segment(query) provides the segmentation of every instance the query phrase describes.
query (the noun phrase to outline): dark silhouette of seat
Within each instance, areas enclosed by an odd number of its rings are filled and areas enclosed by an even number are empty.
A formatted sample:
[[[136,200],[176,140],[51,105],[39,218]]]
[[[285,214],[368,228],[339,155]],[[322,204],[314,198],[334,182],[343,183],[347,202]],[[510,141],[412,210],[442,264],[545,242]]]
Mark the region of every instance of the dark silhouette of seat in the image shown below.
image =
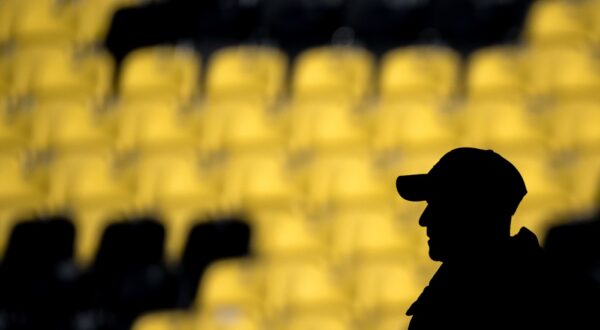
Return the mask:
[[[114,223],[105,230],[97,255],[93,264],[85,275],[80,284],[80,310],[73,320],[74,327],[78,328],[80,324],[93,324],[92,329],[127,329],[135,318],[142,313],[154,310],[171,308],[175,306],[177,291],[176,281],[163,262],[163,252],[165,233],[164,226],[152,218],[136,218]]]
[[[427,205],[419,221],[420,226],[426,227],[430,258],[443,263],[417,300],[406,313],[412,317],[409,329],[577,329],[590,327],[578,321],[584,313],[588,302],[570,299],[564,282],[553,273],[545,253],[540,246],[535,235],[524,227],[514,236],[510,235],[511,218],[527,191],[523,179],[517,169],[508,161],[493,151],[470,148],[459,148],[449,152],[426,174],[399,176],[396,182],[397,190],[402,197],[411,201],[426,201]]]
[[[16,329],[32,329],[36,328],[57,329],[64,328],[67,319],[75,305],[74,296],[75,285],[79,272],[73,263],[73,250],[75,230],[73,225],[67,217],[51,217],[26,219],[15,226],[12,232],[9,243],[0,268],[0,310],[1,328]]]
[[[250,254],[250,248],[251,230],[249,225],[240,217],[232,217],[230,218],[216,219],[212,221],[200,223],[194,226],[189,234],[183,255],[180,267],[180,296],[179,303],[181,307],[189,307],[192,303],[194,299],[198,285],[206,268],[213,262],[217,260],[226,258],[246,256]]]

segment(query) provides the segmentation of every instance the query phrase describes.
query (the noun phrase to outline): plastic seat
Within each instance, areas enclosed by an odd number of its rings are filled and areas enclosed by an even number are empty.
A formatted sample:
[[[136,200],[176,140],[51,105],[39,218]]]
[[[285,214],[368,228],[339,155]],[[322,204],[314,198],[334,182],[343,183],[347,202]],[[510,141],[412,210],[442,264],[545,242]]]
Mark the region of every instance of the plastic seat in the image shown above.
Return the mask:
[[[270,112],[263,106],[254,102],[210,102],[205,108],[201,109],[196,119],[197,124],[193,125],[198,128],[199,146],[202,151],[208,154],[215,153],[243,153],[256,151],[277,150],[283,150],[285,146],[285,138],[282,121],[277,114]]]
[[[565,105],[557,105],[547,113],[548,120],[552,129],[553,145],[560,150],[570,150],[585,154],[589,153],[593,154],[598,152],[600,143],[600,102],[588,102],[582,101],[582,102],[563,104]]]
[[[456,95],[461,63],[459,55],[449,48],[430,46],[414,46],[395,49],[387,52],[382,59],[379,83],[381,101],[386,102],[404,102],[408,100],[446,100]]]
[[[141,210],[154,210],[160,214],[167,229],[165,246],[167,260],[172,261],[180,259],[188,234],[194,223],[207,215],[217,211],[219,207],[215,181],[207,171],[201,167],[198,159],[192,155],[167,155],[144,156],[134,162],[126,171],[134,191],[134,205]]]
[[[319,102],[315,103],[308,101],[304,102],[295,102],[290,105],[288,116],[289,148],[291,152],[325,154],[338,152],[363,151],[367,149],[368,143],[367,128],[360,115],[353,111],[351,105],[346,102]]]
[[[388,313],[377,315],[370,320],[365,323],[367,328],[375,330],[392,330],[407,329],[410,322],[410,317],[402,314],[396,311]]]
[[[30,172],[26,171],[23,158],[7,155],[0,155],[0,254],[2,256],[13,226],[19,219],[29,217],[43,209],[44,205],[44,197],[42,189],[35,183]]]
[[[198,313],[197,320],[195,324],[195,329],[218,330],[257,330],[264,329],[264,323],[260,313],[253,309],[241,311],[238,309],[223,308],[221,309],[202,311]]]
[[[537,119],[532,110],[524,102],[518,101],[507,101],[503,102],[472,102],[467,104],[461,115],[464,119],[464,143],[482,147],[496,149],[499,151],[511,152],[522,151],[542,151],[549,147],[549,143],[544,134],[543,127]]]
[[[198,55],[189,49],[157,46],[135,50],[128,54],[123,61],[121,73],[119,80],[119,93],[126,100],[138,99],[145,100],[168,100],[183,103],[187,103],[197,94],[200,71],[200,64]]]
[[[35,151],[51,151],[59,154],[77,152],[83,152],[87,153],[93,151],[106,152],[112,149],[112,142],[105,127],[101,124],[100,117],[93,107],[77,102],[50,102],[40,104],[33,109],[30,114],[30,123],[28,130],[31,146]]]
[[[194,225],[187,236],[186,243],[180,262],[180,285],[179,296],[180,306],[191,307],[194,303],[201,304],[203,299],[210,300],[210,306],[198,305],[200,313],[206,307],[205,311],[211,314],[214,312],[219,313],[222,307],[226,310],[222,313],[230,314],[226,312],[231,303],[234,309],[246,310],[249,305],[240,303],[247,298],[251,300],[252,291],[235,292],[226,288],[214,287],[209,280],[207,292],[203,292],[203,282],[198,283],[209,267],[220,260],[227,259],[238,260],[242,257],[248,257],[251,250],[250,241],[253,236],[253,230],[245,219],[240,217],[226,217],[224,218],[206,218],[201,222]],[[255,276],[246,274],[246,270],[241,270],[249,264],[241,263],[244,265],[225,263],[223,271],[227,273],[225,281],[243,281],[242,277],[238,278],[237,275],[244,276]],[[210,270],[206,276],[211,279]],[[220,278],[213,279],[220,284]],[[226,301],[231,299],[239,301]],[[206,297],[202,296],[206,293]]]
[[[152,312],[144,314],[136,319],[132,326],[132,330],[194,330],[194,317],[187,312],[179,311],[164,311],[160,312]]]
[[[188,119],[188,114],[182,111],[175,104],[168,102],[149,102],[145,100],[139,101],[124,102],[116,106],[112,114],[116,138],[116,146],[117,150],[124,153],[137,151],[142,154],[161,153],[175,153],[179,152],[188,153],[194,149],[195,142],[192,136]]]
[[[332,46],[313,48],[302,52],[295,61],[294,68],[294,74],[292,78],[292,95],[295,100],[336,99],[350,100],[352,102],[361,102],[372,93],[374,74],[374,57],[367,50],[353,47]]]
[[[424,283],[419,282],[418,271],[416,265],[409,262],[398,259],[392,259],[373,262],[363,263],[356,266],[353,272],[353,297],[355,311],[355,315],[359,315],[359,319],[367,319],[395,311],[407,310],[410,305],[417,299],[421,292]]]
[[[44,100],[49,99],[78,99],[94,101],[100,103],[105,100],[112,93],[112,89],[114,65],[113,61],[109,54],[102,52],[76,54],[66,53],[56,53],[46,57],[40,61],[40,67],[35,72],[31,80],[31,94],[38,99]]]
[[[236,46],[222,49],[213,54],[207,69],[206,92],[207,98],[211,100],[227,100],[236,99],[243,100],[247,99],[260,101],[266,104],[272,104],[284,93],[284,84],[286,79],[287,61],[285,54],[274,48],[262,46]]]
[[[582,6],[568,1],[553,0],[549,1],[538,1],[533,4],[526,19],[525,34],[526,40],[535,46],[560,46],[583,45],[589,42],[589,34],[585,24],[584,16],[582,12]]]
[[[518,97],[525,95],[525,84],[522,59],[519,49],[510,47],[503,47],[501,46],[482,49],[470,56],[467,80],[467,91],[470,99]]]
[[[392,210],[365,210],[361,211],[349,210],[340,212],[332,217],[330,231],[330,252],[333,260],[337,263],[344,265],[348,265],[354,262],[366,260],[375,260],[383,258],[410,258],[414,253],[415,234],[408,225],[401,221]]]
[[[241,314],[245,311],[260,308],[262,301],[261,293],[262,287],[262,275],[260,266],[257,262],[250,259],[232,259],[218,261],[209,265],[205,272],[199,285],[195,303],[198,310],[206,310],[227,309],[236,310],[238,307]]]
[[[277,330],[299,330],[303,329],[324,330],[348,330],[353,329],[351,325],[350,319],[348,316],[341,313],[333,313],[326,311],[310,313],[295,313],[284,319],[273,327]]]
[[[255,212],[253,223],[255,230],[255,235],[252,242],[254,251],[264,259],[283,260],[321,258],[325,253],[325,242],[322,228],[317,224],[310,222],[305,214],[298,211],[269,211]]]
[[[333,314],[348,311],[348,296],[344,285],[346,281],[343,277],[344,274],[333,269],[325,263],[315,260],[283,260],[278,262],[270,262],[265,267],[265,306],[267,315],[275,316],[298,313],[329,311]]]
[[[140,1],[137,0],[96,0],[92,1],[79,1],[74,4],[75,18],[75,43],[82,45],[96,45],[102,43],[106,37],[114,14],[118,9],[135,5]]]
[[[20,1],[15,3],[15,14],[12,31],[13,37],[18,45],[33,45],[41,43],[46,44],[71,44],[74,40],[74,13],[72,4],[68,2],[66,3],[57,2],[52,0],[36,0],[32,1]]]
[[[458,139],[456,123],[457,119],[446,109],[440,106],[435,102],[404,104],[382,104],[372,116],[373,124],[373,145],[376,151],[388,151],[399,150],[405,152],[410,152],[427,149],[435,149],[446,148],[457,144]]]
[[[98,246],[100,235],[106,226],[116,218],[133,211],[131,193],[120,177],[118,169],[111,158],[101,154],[90,155],[80,154],[59,157],[51,161],[44,170],[48,187],[48,193],[47,202],[50,209],[59,212],[67,210],[71,213],[78,232],[76,240],[76,259],[81,264],[89,264]]]
[[[221,195],[221,201],[225,207],[236,209],[240,207],[246,209],[276,207],[288,207],[294,204],[297,198],[291,170],[284,154],[277,153],[273,154],[266,154],[233,156],[224,164],[221,182],[222,186]]]
[[[15,1],[3,1],[0,5],[0,45],[8,43],[11,39],[11,31],[12,23],[14,19],[15,11]]]

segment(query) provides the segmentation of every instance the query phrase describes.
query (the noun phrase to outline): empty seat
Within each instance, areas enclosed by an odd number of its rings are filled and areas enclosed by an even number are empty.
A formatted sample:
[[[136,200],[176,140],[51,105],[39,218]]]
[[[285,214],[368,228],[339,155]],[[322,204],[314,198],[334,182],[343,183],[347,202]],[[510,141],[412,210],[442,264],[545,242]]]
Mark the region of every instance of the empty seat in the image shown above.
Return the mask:
[[[223,308],[224,309],[203,310],[198,313],[195,325],[195,329],[218,330],[259,330],[265,328],[265,323],[260,312],[255,309],[246,310]]]
[[[133,152],[138,152],[142,154],[189,152],[194,149],[195,142],[191,132],[187,114],[174,104],[169,102],[151,102],[145,100],[141,101],[123,102],[117,105],[111,115],[115,136],[117,150],[124,153]]]
[[[558,149],[563,150],[572,150],[586,154],[590,153],[593,154],[598,152],[600,143],[600,102],[587,102],[582,100],[581,102],[566,103],[562,105],[558,104],[544,114],[547,118],[551,127],[552,141],[553,145]]]
[[[475,99],[496,98],[517,97],[525,95],[525,79],[521,53],[519,49],[512,47],[500,46],[481,49],[470,56],[469,61],[468,74],[466,78],[467,90],[470,99]]]
[[[11,33],[12,21],[14,20],[15,8],[15,1],[3,1],[0,5],[0,44],[4,44],[10,41],[11,37]]]
[[[252,232],[250,227],[246,222],[244,218],[236,217],[230,217],[228,218],[210,218],[194,226],[189,233],[181,260],[180,264],[181,272],[180,306],[185,307],[191,306],[198,291],[199,280],[203,277],[206,269],[211,263],[221,259],[247,256],[250,252],[250,240],[252,236]]]
[[[467,104],[461,115],[464,120],[464,143],[484,147],[497,149],[507,151],[527,150],[532,151],[541,151],[549,146],[543,130],[535,114],[527,104],[521,101],[514,102],[509,100],[504,102],[474,102]]]
[[[74,16],[73,5],[69,2],[58,2],[51,0],[35,0],[33,1],[20,1],[15,3],[15,13],[12,32],[13,37],[18,44],[23,45],[33,45],[41,43],[48,44],[53,44],[57,43],[66,44],[74,42]]]
[[[349,210],[340,212],[333,217],[330,224],[329,243],[331,256],[337,263],[348,265],[361,260],[375,260],[383,258],[409,258],[416,253],[415,249],[415,231],[404,222],[391,210],[365,210],[361,211]]]
[[[439,106],[437,102],[428,102],[424,103],[398,103],[382,104],[372,116],[373,124],[372,142],[375,149],[381,152],[399,150],[405,152],[411,152],[426,149],[436,149],[445,148],[455,145],[458,139],[457,120],[452,112],[448,111],[445,107]]]
[[[282,52],[274,48],[263,46],[239,46],[230,47],[219,50],[213,54],[207,69],[206,94],[207,98],[214,100],[226,99],[257,100],[270,105],[281,96],[284,91],[284,84],[286,80],[287,58]]]
[[[146,100],[151,99],[168,100],[183,103],[189,102],[197,94],[200,71],[200,65],[198,55],[189,49],[164,46],[159,46],[138,49],[129,53],[123,62],[119,82],[119,93],[125,100],[138,99]]]
[[[97,45],[102,43],[106,37],[114,14],[118,9],[135,5],[140,1],[136,0],[95,0],[93,1],[79,1],[74,3],[75,27],[74,37],[77,44],[88,45]]]
[[[292,96],[297,100],[334,99],[339,98],[359,103],[372,93],[374,74],[374,57],[365,49],[347,46],[315,47],[303,52],[297,57],[294,66],[294,74],[292,78]]]
[[[132,326],[132,330],[192,330],[196,329],[194,325],[195,319],[190,313],[182,311],[163,311],[159,312],[153,312],[144,314],[136,319]]]
[[[85,101],[94,101],[98,103],[105,101],[108,96],[112,93],[112,89],[114,65],[113,61],[109,54],[100,51],[85,53],[56,53],[47,57],[40,61],[40,67],[35,71],[31,81],[31,94],[38,99],[81,99]],[[14,56],[19,56],[18,53]]]
[[[325,238],[323,230],[319,224],[310,221],[307,215],[299,211],[286,211],[266,210],[261,212],[256,212],[253,217],[253,222],[255,230],[255,235],[252,242],[253,249],[257,255],[265,259],[286,260],[312,258],[319,258],[325,255]]]
[[[533,4],[530,10],[527,18],[524,32],[527,41],[536,46],[560,46],[583,45],[589,42],[589,33],[585,25],[584,16],[582,12],[582,6],[575,2],[556,0],[550,1],[538,1]]]
[[[392,330],[407,329],[410,322],[410,317],[397,312],[399,311],[395,311],[393,312],[387,313],[374,316],[373,318],[365,322],[365,327],[375,330]]]
[[[88,152],[92,151],[105,152],[112,149],[112,142],[105,127],[102,126],[100,114],[91,106],[78,102],[53,102],[41,103],[28,113],[30,120],[28,131],[31,148],[36,151],[50,151],[59,154],[77,152]]]
[[[196,307],[199,311],[225,312],[229,310],[233,313],[237,312],[241,313],[248,312],[254,309],[259,310],[261,306],[263,297],[261,295],[264,283],[262,281],[262,271],[259,261],[239,258],[226,260],[217,261],[209,265],[199,285],[195,301]]]
[[[379,83],[381,101],[386,102],[404,102],[413,100],[446,100],[456,95],[459,81],[461,60],[458,54],[448,48],[436,46],[413,46],[393,49],[387,52],[382,59]]]
[[[102,320],[101,326],[129,326],[136,317],[143,313],[155,310],[172,308],[176,307],[177,291],[176,282],[163,263],[164,228],[153,218],[135,218],[125,221],[118,221],[107,227],[102,236],[101,244],[95,259],[82,281],[79,312],[83,314],[93,312],[108,316]]]
[[[368,137],[365,124],[362,117],[356,112],[348,102],[321,102],[313,103],[308,100],[304,102],[295,102],[290,105],[287,121],[289,136],[289,145],[290,151],[300,153],[323,153],[327,154],[336,152],[365,151],[368,145]]]
[[[319,312],[299,313],[295,313],[283,318],[277,323],[275,323],[274,329],[279,330],[299,330],[303,329],[324,330],[348,330],[353,329],[352,324],[348,315],[343,313],[333,313],[327,310],[324,310]]]
[[[348,295],[344,284],[346,280],[343,272],[335,270],[325,263],[318,260],[288,260],[269,262],[265,267],[265,306],[267,315],[274,317],[285,315],[292,315],[296,313],[329,311],[333,314],[348,311]]]
[[[276,207],[290,207],[298,202],[296,185],[294,185],[292,171],[285,154],[279,153],[267,154],[239,155],[232,155],[222,167],[223,171],[220,173],[222,189],[220,201],[225,208],[232,209],[248,209]]]
[[[395,311],[405,311],[418,297],[422,290],[423,284],[419,279],[418,270],[415,264],[399,259],[392,259],[358,264],[354,269],[353,274],[353,297],[355,313],[361,319],[373,319],[379,315],[383,315]]]
[[[36,183],[33,179],[31,173],[25,165],[25,160],[17,156],[4,155],[0,155],[0,252],[0,256],[3,253],[13,226],[18,219],[31,216],[42,209],[44,205],[44,197],[43,190]]]
[[[60,217],[52,217],[40,218],[27,218],[15,226],[11,233],[11,238],[0,269],[0,283],[2,294],[0,301],[0,308],[6,318],[5,323],[7,327],[17,329],[46,327],[61,328],[76,305],[75,297],[76,283],[79,273],[77,268],[72,266],[73,248],[75,230],[68,218]]]
[[[198,128],[198,143],[200,150],[208,155],[216,153],[230,153],[272,150],[282,150],[285,146],[285,136],[281,118],[278,114],[268,110],[259,102],[225,101],[227,102],[210,102],[198,112],[193,126]]]

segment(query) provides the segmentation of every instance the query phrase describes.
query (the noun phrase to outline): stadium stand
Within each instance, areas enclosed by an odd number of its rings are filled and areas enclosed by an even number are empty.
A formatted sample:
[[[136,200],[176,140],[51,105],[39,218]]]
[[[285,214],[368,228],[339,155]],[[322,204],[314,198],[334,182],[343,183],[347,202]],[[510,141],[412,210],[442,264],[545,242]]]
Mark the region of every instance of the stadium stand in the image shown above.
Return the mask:
[[[523,174],[529,192],[514,219],[512,232],[525,225],[543,239],[554,225],[569,226],[597,209],[600,181],[600,0],[535,0],[289,0],[202,1],[74,0],[0,0],[0,329],[138,330],[407,329],[409,318],[404,315],[438,265],[427,260],[426,237],[416,223],[424,206],[400,203],[393,182],[400,173],[428,171],[444,152],[460,145],[494,149],[512,161]],[[572,251],[551,250],[559,258]]]

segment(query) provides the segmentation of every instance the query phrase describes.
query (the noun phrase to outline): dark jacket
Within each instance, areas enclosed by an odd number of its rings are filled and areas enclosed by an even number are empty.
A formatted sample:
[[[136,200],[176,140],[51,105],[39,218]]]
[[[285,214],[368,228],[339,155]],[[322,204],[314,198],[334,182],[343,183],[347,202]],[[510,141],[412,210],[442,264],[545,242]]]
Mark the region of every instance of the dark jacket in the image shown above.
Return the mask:
[[[552,329],[565,321],[555,321],[555,316],[560,308],[556,301],[557,294],[553,288],[555,284],[549,273],[545,257],[535,235],[523,227],[518,234],[510,238],[506,245],[473,262],[446,262],[439,269],[421,295],[407,311],[407,315],[412,316],[409,330],[438,329]]]

